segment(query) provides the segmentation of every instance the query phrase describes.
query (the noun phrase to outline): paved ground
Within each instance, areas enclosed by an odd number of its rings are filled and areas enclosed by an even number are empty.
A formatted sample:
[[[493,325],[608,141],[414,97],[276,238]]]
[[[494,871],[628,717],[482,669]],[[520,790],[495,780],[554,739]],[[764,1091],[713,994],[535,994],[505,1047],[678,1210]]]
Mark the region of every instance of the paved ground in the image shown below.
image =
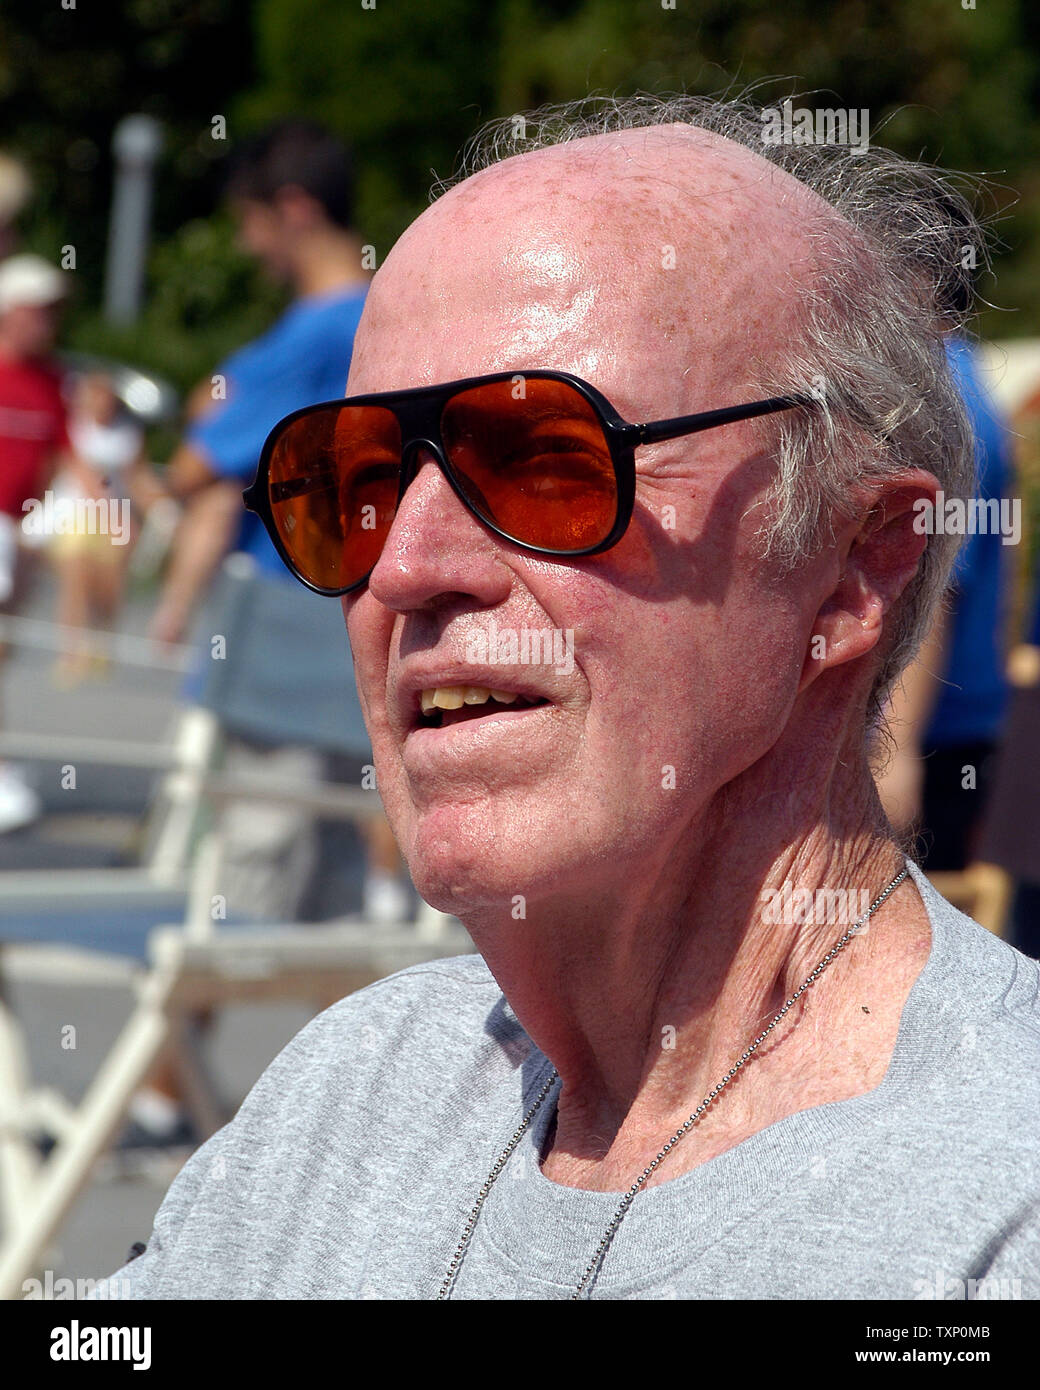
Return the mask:
[[[173,726],[181,677],[176,670],[114,665],[107,679],[90,679],[71,690],[59,689],[52,676],[55,653],[44,648],[16,647],[1,674],[4,730],[154,741],[164,738]],[[47,819],[24,831],[0,837],[0,869],[113,862],[120,854],[132,852],[132,837],[140,812],[147,803],[154,774],[132,769],[108,769],[83,763],[76,766],[76,787],[62,786],[60,747],[49,762],[18,758],[29,770],[46,807]],[[53,586],[43,574],[34,588],[31,603],[22,616],[35,621],[53,622]],[[129,606],[120,629],[130,634],[142,634],[151,605],[140,597]]]
[[[32,1074],[40,1084],[53,1086],[73,1101],[79,1099],[131,1010],[133,999],[124,967],[114,958],[83,959],[79,984],[55,981],[44,949],[21,948],[5,970],[12,1004],[27,1029]],[[155,1213],[169,1185],[190,1149],[142,1154],[110,1153],[72,1212],[46,1262],[58,1277],[97,1277],[121,1267],[132,1242],[148,1238]],[[303,1004],[258,1004],[224,1009],[204,1050],[210,1072],[231,1114],[263,1069],[314,1013]],[[76,1027],[76,1048],[68,1051],[61,1046],[62,1028],[72,1020]]]
[[[73,1101],[80,1096],[131,1010],[132,998],[127,962],[111,952],[121,950],[134,934],[143,940],[141,923],[107,909],[91,914],[83,903],[56,898],[28,905],[12,891],[8,871],[108,867],[133,864],[139,847],[142,817],[155,788],[155,773],[78,764],[75,789],[62,787],[62,752],[47,759],[22,759],[45,803],[45,816],[30,828],[0,837],[0,939],[22,943],[4,947],[2,963],[12,1003],[25,1028],[33,1073],[41,1083],[55,1086]],[[176,671],[123,667],[70,691],[59,688],[52,679],[53,652],[18,649],[0,676],[4,729],[149,741],[165,739],[173,726],[181,677]],[[148,1237],[155,1211],[188,1151],[140,1158],[110,1154],[74,1210],[47,1261],[56,1276],[99,1276],[120,1267],[132,1242]],[[221,1015],[206,1045],[210,1070],[231,1115],[265,1066],[312,1015],[312,1009],[304,1003],[229,1007]],[[356,834],[349,826],[324,826],[325,850],[315,920],[358,910],[362,864]],[[52,949],[37,943],[64,934],[91,945],[70,972],[67,955],[59,973]],[[44,576],[26,616],[49,620],[53,613],[53,590]],[[129,605],[121,631],[143,633],[150,604],[140,597]],[[61,1048],[62,1027],[72,1021],[77,1029],[75,1050]]]

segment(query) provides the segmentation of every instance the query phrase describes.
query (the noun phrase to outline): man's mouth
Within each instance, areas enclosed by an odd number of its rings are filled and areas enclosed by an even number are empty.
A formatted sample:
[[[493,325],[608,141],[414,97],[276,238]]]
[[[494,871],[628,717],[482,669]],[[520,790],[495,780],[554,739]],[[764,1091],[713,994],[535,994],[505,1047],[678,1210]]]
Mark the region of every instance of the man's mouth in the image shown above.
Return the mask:
[[[550,703],[542,697],[528,698],[513,691],[495,690],[480,686],[454,685],[421,690],[419,728],[441,728],[499,713],[507,706],[516,712]]]

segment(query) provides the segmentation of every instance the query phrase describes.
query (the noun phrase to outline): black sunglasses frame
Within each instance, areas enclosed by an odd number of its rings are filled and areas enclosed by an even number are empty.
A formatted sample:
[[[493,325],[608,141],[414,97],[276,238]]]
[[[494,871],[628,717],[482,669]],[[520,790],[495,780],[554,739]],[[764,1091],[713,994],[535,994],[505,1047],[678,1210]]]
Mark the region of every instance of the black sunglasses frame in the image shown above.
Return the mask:
[[[392,410],[401,426],[402,450],[396,512],[417,471],[416,462],[420,449],[428,449],[463,506],[495,535],[531,553],[574,558],[605,552],[620,541],[631,520],[635,496],[635,447],[667,441],[735,422],[795,408],[812,408],[819,403],[814,396],[796,394],[766,399],[742,405],[638,424],[626,421],[594,386],[571,373],[549,370],[499,372],[426,387],[349,397],[307,405],[287,415],[272,428],[263,447],[253,483],[243,493],[244,506],[261,518],[277,552],[295,578],[314,593],[337,598],[365,586],[372,571],[350,585],[331,588],[316,584],[302,574],[284,546],[273,512],[269,474],[271,456],[284,430],[298,419],[322,411],[349,406],[379,406]],[[561,550],[534,545],[509,535],[478,511],[455,476],[441,439],[440,423],[444,408],[452,397],[471,388],[505,382],[519,383],[528,380],[552,380],[567,384],[590,404],[601,423],[612,461],[617,488],[617,515],[609,535],[595,545],[577,550]],[[327,483],[304,478],[278,501]]]

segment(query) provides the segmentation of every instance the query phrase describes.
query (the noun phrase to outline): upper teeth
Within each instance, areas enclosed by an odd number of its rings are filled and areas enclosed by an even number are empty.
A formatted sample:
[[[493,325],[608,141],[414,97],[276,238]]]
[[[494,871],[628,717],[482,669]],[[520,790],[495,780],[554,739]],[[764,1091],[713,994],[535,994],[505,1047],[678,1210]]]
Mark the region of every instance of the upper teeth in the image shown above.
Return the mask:
[[[479,705],[487,702],[489,698],[504,704],[511,704],[518,699],[516,692],[493,690],[484,687],[464,685],[457,685],[421,690],[421,708],[423,715],[436,708],[450,710],[460,708],[464,705]]]

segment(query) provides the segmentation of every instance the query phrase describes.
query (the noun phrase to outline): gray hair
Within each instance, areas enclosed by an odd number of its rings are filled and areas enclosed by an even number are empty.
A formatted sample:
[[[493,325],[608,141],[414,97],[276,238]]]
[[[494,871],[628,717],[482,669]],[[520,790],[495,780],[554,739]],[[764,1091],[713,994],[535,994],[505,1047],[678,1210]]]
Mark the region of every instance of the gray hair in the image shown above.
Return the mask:
[[[849,237],[835,237],[835,220],[828,215],[812,234],[820,265],[813,287],[798,289],[799,332],[785,361],[760,384],[771,393],[815,391],[821,408],[783,413],[768,422],[775,442],[777,474],[761,536],[765,553],[786,573],[833,538],[833,514],[847,514],[851,489],[919,466],[933,473],[947,496],[969,496],[976,485],[971,423],[947,362],[943,337],[964,327],[972,297],[973,269],[989,265],[985,234],[964,191],[968,181],[871,145],[765,143],[762,130],[770,108],[739,98],[639,94],[627,99],[592,97],[490,122],[468,142],[455,173],[435,186],[432,197],[470,176],[514,155],[599,134],[676,123],[698,127],[748,148],[795,176],[851,225]],[[870,722],[876,723],[886,695],[923,640],[941,601],[961,537],[932,534],[914,576],[894,612],[870,699]]]

